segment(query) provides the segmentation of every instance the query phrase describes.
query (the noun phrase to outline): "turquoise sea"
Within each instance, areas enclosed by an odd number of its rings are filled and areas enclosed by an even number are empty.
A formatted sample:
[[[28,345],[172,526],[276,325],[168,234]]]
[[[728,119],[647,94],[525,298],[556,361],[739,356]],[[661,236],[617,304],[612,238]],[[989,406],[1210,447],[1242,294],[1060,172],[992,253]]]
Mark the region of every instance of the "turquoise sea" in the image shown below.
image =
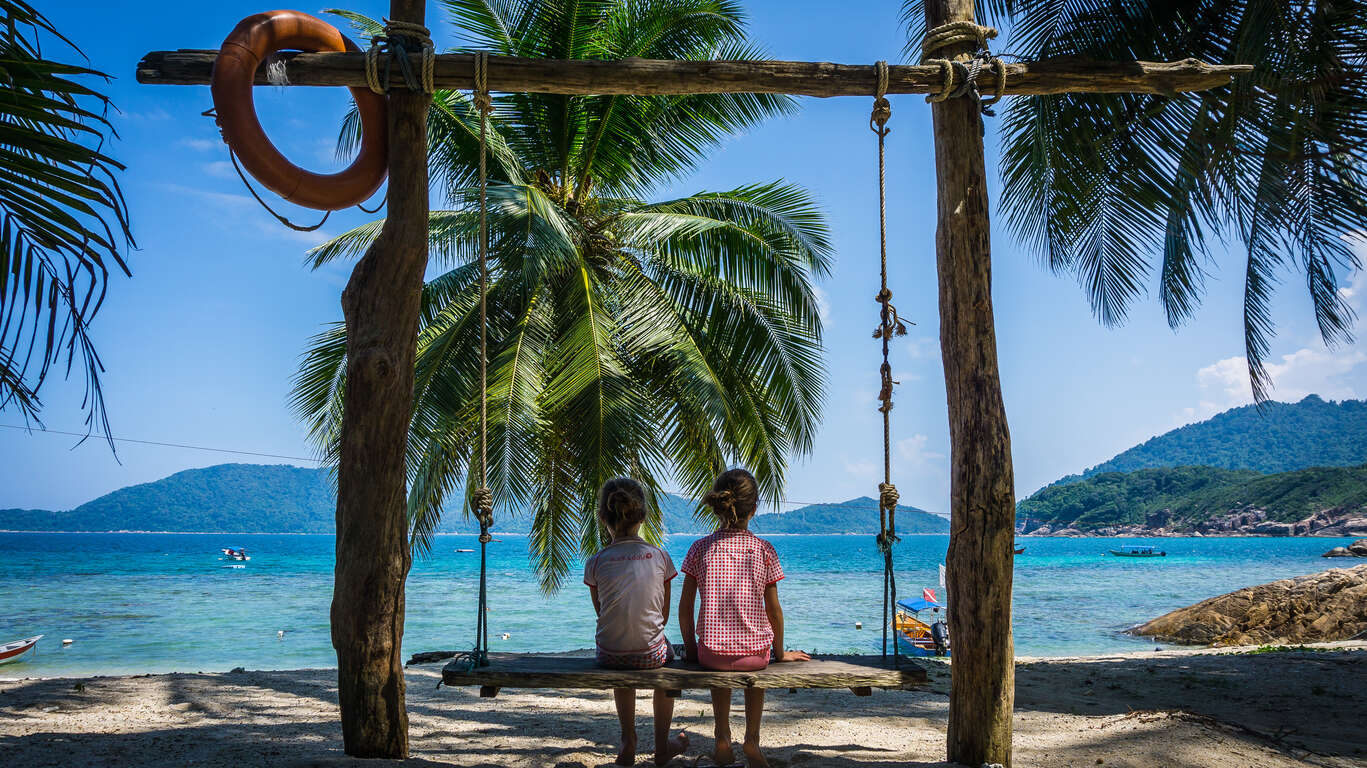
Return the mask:
[[[38,634],[46,636],[33,660],[0,667],[2,677],[80,675],[333,666],[327,617],[332,594],[333,537],[317,535],[101,534],[0,533],[0,642]],[[1128,559],[1104,555],[1118,540],[1022,538],[1026,553],[1016,557],[1014,623],[1018,655],[1070,655],[1146,649],[1152,643],[1127,637],[1119,630],[1174,609],[1236,588],[1343,565],[1319,556],[1350,539],[1194,538],[1124,540],[1152,544],[1170,553],[1166,558]],[[825,652],[877,652],[880,644],[881,564],[872,536],[774,536],[787,578],[780,586],[789,646]],[[538,592],[524,537],[506,536],[490,546],[491,644],[496,651],[560,651],[592,646],[593,618],[589,597],[575,572],[560,593],[547,597]],[[408,584],[405,653],[471,647],[479,554],[454,551],[479,547],[473,536],[438,536],[431,556],[416,560]],[[923,587],[936,588],[948,536],[908,536],[895,550],[899,596],[919,596]],[[220,559],[221,547],[247,547],[252,559],[239,569]],[[668,549],[679,563],[694,537],[669,537]]]

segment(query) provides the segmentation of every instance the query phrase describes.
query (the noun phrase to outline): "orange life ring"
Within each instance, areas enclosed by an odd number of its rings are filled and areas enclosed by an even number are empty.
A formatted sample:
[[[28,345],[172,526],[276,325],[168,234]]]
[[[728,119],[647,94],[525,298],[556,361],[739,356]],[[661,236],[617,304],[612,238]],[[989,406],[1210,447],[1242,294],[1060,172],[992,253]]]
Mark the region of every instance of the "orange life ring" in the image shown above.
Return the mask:
[[[373,195],[387,175],[387,120],[385,99],[365,88],[349,87],[358,108],[362,134],[360,150],[352,164],[338,173],[327,175],[307,171],[286,159],[265,135],[255,112],[252,89],[257,68],[271,54],[282,49],[315,52],[359,51],[358,47],[329,23],[302,12],[281,10],[256,14],[241,21],[224,41],[214,62],[211,83],[213,101],[224,139],[246,169],[264,186],[292,203],[319,210],[337,210],[358,204]]]

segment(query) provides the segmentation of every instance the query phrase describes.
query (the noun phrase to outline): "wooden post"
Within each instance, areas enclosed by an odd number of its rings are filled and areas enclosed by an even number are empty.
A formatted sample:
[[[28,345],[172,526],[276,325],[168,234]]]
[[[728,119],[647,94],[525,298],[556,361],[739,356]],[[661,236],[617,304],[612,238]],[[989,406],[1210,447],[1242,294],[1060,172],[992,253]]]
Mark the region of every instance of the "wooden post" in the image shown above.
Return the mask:
[[[948,616],[954,652],[946,755],[950,761],[973,766],[995,763],[1010,767],[1014,679],[1011,607],[1013,569],[1014,489],[1008,426],[1000,388],[991,293],[989,210],[981,115],[976,101],[955,97],[932,106],[938,192],[937,258],[941,341],[951,440],[951,533],[947,556]],[[973,0],[925,0],[927,30],[955,21],[975,21]],[[948,59],[970,53],[975,45],[968,43],[935,54]]]
[[[339,699],[346,754],[358,757],[400,759],[408,757],[408,728],[401,650],[405,606],[404,583],[411,564],[407,519],[405,453],[413,396],[415,356],[421,292],[427,254],[428,188],[426,121],[429,96],[396,87],[388,97],[389,162],[388,211],[381,233],[354,269],[341,300],[347,327],[347,371],[338,474],[335,586],[331,611],[332,639],[338,658]],[[390,19],[423,24],[424,0],[392,0]]]

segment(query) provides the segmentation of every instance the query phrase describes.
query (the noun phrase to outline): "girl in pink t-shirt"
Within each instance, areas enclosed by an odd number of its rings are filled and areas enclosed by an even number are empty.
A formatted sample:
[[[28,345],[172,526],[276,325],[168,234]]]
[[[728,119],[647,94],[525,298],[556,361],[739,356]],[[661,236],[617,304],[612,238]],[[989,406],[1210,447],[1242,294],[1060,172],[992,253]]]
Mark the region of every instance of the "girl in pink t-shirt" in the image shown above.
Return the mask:
[[[754,476],[742,469],[733,469],[720,475],[703,500],[718,518],[719,530],[693,543],[682,566],[685,577],[680,599],[679,616],[687,659],[710,669],[728,671],[753,671],[765,668],[771,660],[778,662],[807,661],[811,658],[802,651],[783,651],[784,622],[776,585],[784,576],[773,545],[748,531],[748,525],[757,510],[758,490]],[[729,724],[731,688],[713,688],[712,693],[715,735],[714,760],[723,767],[734,763]],[[768,766],[759,748],[759,735],[765,692],[762,688],[745,688],[746,725],[743,750],[752,768]],[[701,596],[701,607],[694,621],[695,596]]]
[[[638,534],[646,514],[645,488],[634,479],[618,478],[606,482],[598,494],[597,513],[602,526],[611,534],[611,542],[586,561],[584,575],[598,619],[596,634],[597,662],[603,667],[622,669],[657,669],[673,659],[673,651],[665,636],[670,598],[670,581],[677,575],[669,554],[643,540]],[[661,688],[654,693],[655,765],[662,766],[687,749],[689,739],[685,733],[669,738],[674,702]],[[637,742],[635,727],[635,688],[615,688],[614,696],[621,729],[622,746],[616,764],[634,765]]]

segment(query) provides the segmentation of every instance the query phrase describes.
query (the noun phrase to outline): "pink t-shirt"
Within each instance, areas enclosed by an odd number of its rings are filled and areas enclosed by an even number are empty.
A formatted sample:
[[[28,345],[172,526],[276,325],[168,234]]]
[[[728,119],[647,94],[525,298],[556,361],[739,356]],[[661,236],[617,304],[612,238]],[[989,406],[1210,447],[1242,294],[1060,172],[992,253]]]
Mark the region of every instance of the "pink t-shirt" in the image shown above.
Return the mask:
[[[665,641],[665,583],[677,575],[673,562],[667,553],[639,538],[629,538],[609,544],[585,563],[584,584],[597,588],[600,607],[596,635],[596,644],[599,651],[612,654],[630,654],[647,652]]]
[[[696,629],[700,644],[715,654],[733,656],[767,653],[772,645],[773,633],[765,608],[763,596],[766,587],[784,578],[775,549],[770,543],[747,531],[722,529],[697,541],[691,546],[682,566],[683,572],[697,580],[701,604]]]

